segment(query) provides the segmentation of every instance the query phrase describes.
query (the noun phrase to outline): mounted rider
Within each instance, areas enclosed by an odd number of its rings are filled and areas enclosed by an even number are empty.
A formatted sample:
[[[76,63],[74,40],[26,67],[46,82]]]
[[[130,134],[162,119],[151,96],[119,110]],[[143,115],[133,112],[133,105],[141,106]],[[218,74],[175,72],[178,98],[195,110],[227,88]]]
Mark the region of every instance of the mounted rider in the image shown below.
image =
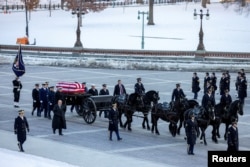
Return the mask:
[[[220,101],[221,104],[223,109],[222,111],[227,111],[228,110],[230,105],[232,102],[232,98],[230,94],[229,95],[229,90],[226,89],[225,92],[226,93],[222,95]]]
[[[137,96],[137,101],[143,101],[142,97],[143,97],[144,94],[145,96],[145,89],[143,83],[141,82],[141,78],[137,78],[137,82],[134,87],[135,93]]]
[[[202,99],[202,106],[208,111],[209,108],[207,107],[211,106],[214,107],[215,105],[215,99],[212,93],[212,91],[213,90],[209,89],[206,94],[205,93]]]
[[[178,105],[181,101],[181,100],[185,98],[186,96],[180,86],[180,83],[177,83],[176,86],[177,87],[173,90],[172,95],[172,99],[171,100],[173,104],[174,102],[174,105]]]

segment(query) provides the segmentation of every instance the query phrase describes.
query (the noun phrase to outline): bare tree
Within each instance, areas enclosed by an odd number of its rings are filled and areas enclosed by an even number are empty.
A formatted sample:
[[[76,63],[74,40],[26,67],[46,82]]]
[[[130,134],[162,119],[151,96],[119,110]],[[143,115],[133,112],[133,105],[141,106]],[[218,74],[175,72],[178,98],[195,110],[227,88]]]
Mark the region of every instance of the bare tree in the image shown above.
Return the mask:
[[[40,0],[25,0],[21,0],[21,3],[22,1],[25,5],[25,1],[26,1],[26,6],[27,4],[26,8],[27,6],[27,10],[29,13],[29,20],[31,20],[31,11],[32,11],[36,8],[38,7]]]
[[[146,24],[150,25],[154,25],[153,12],[153,10],[154,0],[149,0],[149,14],[148,23]]]

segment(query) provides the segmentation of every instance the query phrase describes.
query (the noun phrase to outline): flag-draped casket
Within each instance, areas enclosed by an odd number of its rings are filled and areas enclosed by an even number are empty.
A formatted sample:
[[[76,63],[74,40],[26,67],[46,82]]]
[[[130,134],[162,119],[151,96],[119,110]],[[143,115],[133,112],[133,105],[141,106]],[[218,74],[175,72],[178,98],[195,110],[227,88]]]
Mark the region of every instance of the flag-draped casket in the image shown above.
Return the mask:
[[[85,88],[83,84],[76,82],[59,82],[56,84],[56,88],[61,88],[63,93],[70,94],[80,94],[85,93]]]

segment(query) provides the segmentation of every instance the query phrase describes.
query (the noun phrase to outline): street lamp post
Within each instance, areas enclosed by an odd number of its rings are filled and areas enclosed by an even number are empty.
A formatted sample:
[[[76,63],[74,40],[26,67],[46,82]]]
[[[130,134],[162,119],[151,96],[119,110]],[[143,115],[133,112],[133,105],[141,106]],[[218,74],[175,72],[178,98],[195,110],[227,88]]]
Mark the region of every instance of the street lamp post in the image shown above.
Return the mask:
[[[80,39],[80,33],[81,35],[80,26],[80,22],[79,24],[80,20],[80,14],[82,14],[81,10],[77,9],[76,11],[72,12],[72,14],[76,14],[77,16],[77,24],[76,37],[76,41],[74,47],[83,47],[83,46]]]
[[[138,11],[138,21],[140,19],[140,15],[142,15],[142,36],[141,45],[141,49],[144,49],[144,15],[147,15],[147,20],[148,18],[148,12],[142,12]]]
[[[28,23],[28,15],[27,11],[28,13],[27,9],[28,11],[27,0],[23,1],[25,2],[25,9],[26,23],[26,36],[29,37]]]
[[[207,21],[209,18],[209,11],[208,9],[206,15],[205,13],[204,15],[202,10],[200,10],[200,14],[197,14],[196,9],[194,9],[194,19],[197,19],[197,15],[201,16],[200,17],[201,23],[200,21],[200,26],[199,39],[199,43],[197,49],[197,51],[205,51],[205,48],[203,43],[203,39],[204,33],[203,34],[202,24],[203,16],[206,16]]]

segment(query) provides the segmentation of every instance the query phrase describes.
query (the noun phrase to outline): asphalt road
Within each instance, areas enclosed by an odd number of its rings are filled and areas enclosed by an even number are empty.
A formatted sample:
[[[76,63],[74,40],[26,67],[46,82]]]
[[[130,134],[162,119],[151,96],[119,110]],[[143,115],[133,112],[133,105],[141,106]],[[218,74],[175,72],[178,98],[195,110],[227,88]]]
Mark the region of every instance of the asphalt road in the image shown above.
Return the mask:
[[[83,119],[76,114],[76,112],[71,113],[68,105],[66,115],[67,125],[67,129],[63,131],[64,136],[60,137],[52,133],[51,124],[51,120],[41,117],[31,116],[32,104],[32,100],[31,93],[35,83],[42,83],[48,81],[50,86],[54,85],[60,81],[70,81],[87,82],[88,88],[92,84],[96,84],[97,89],[100,90],[103,83],[106,83],[110,92],[113,93],[113,89],[118,79],[121,79],[126,88],[128,93],[132,93],[135,82],[137,77],[141,77],[146,90],[155,90],[160,92],[160,102],[166,101],[170,102],[172,91],[175,87],[175,83],[181,83],[181,86],[189,99],[193,97],[191,90],[191,82],[192,72],[178,71],[150,71],[128,70],[118,70],[60,67],[34,66],[27,66],[26,74],[21,79],[23,86],[21,93],[20,108],[25,110],[26,115],[30,124],[30,131],[29,136],[37,138],[51,140],[60,143],[70,144],[75,146],[95,150],[100,152],[143,160],[173,166],[207,166],[207,150],[226,150],[227,144],[222,137],[217,145],[211,141],[211,127],[207,128],[206,135],[208,145],[205,146],[198,141],[195,147],[196,156],[188,156],[186,153],[186,143],[184,139],[184,129],[182,129],[180,136],[172,137],[168,130],[168,123],[160,120],[159,123],[159,130],[161,135],[155,135],[141,127],[142,118],[138,117],[134,117],[132,127],[132,132],[120,128],[120,133],[123,140],[119,142],[115,140],[111,142],[108,139],[108,119],[101,117],[97,117],[96,121],[90,125],[85,123]],[[13,132],[13,127],[14,119],[17,115],[17,109],[13,107],[12,81],[14,78],[14,74],[11,69],[10,65],[0,65],[0,76],[1,80],[0,87],[0,129],[9,132]],[[249,111],[250,107],[250,101],[248,97],[245,102],[244,111],[244,115],[240,116],[238,125],[239,129],[240,145],[240,150],[250,150],[250,146],[249,142],[250,138],[250,124],[248,120],[250,117]],[[231,94],[234,100],[236,99],[234,83],[237,71],[231,73]],[[201,85],[203,85],[203,78],[206,74],[197,72],[201,80]],[[198,102],[200,101],[204,92],[199,92]],[[221,135],[224,133],[224,124],[220,127]],[[218,82],[222,72],[217,72]],[[219,95],[216,93],[216,101],[219,102]]]

